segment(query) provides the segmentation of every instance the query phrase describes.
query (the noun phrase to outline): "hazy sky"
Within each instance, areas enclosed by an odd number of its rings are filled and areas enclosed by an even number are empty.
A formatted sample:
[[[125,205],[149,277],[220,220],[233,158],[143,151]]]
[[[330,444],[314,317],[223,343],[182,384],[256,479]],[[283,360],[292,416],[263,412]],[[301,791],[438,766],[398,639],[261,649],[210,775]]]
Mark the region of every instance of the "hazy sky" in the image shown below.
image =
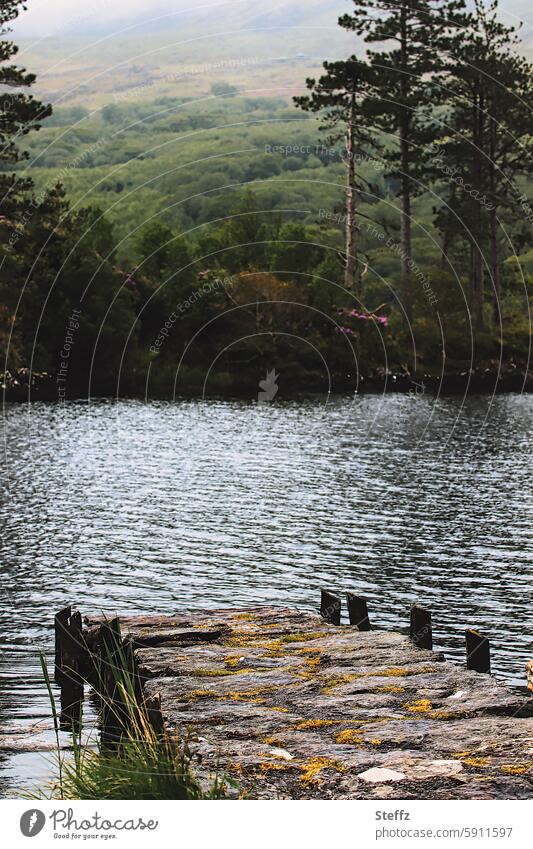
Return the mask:
[[[194,11],[204,8],[207,15],[209,7],[216,5],[245,5],[249,7],[257,2],[257,9],[262,9],[262,3],[257,0],[205,0],[151,0],[27,0],[27,11],[21,14],[14,27],[16,31],[26,35],[44,35],[60,28],[76,28],[83,32],[83,22],[104,27],[134,21],[141,16],[151,19],[185,10]],[[282,7],[285,0],[277,0],[273,5]],[[176,21],[180,20],[177,14]]]
[[[52,34],[59,29],[78,30],[83,34],[84,24],[112,29],[118,23],[133,21],[141,15],[151,18],[184,10],[194,11],[212,5],[225,4],[224,0],[163,0],[28,0],[28,10],[22,13],[15,25],[15,31],[22,35],[41,36]],[[533,8],[530,0],[501,0],[500,9],[511,17],[518,16],[528,23],[528,30],[533,23]],[[255,10],[259,13],[265,8],[262,0],[243,0],[242,4],[249,11]],[[285,6],[292,8],[297,0],[275,0],[267,5],[269,9],[276,7],[280,10]],[[349,10],[351,0],[338,0],[337,8]],[[227,0],[228,5],[241,6],[240,0]],[[301,14],[305,17],[305,3]],[[331,5],[331,0],[323,5]],[[177,15],[176,22],[180,21]]]

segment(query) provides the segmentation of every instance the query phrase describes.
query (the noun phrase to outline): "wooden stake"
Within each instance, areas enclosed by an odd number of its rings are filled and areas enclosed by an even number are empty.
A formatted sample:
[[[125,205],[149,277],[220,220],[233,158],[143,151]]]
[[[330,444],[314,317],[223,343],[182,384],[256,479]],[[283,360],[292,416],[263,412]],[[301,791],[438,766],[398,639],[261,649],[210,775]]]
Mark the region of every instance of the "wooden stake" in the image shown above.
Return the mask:
[[[321,601],[320,612],[325,621],[335,625],[340,625],[341,609],[341,599],[328,591],[323,589],[321,592]]]
[[[425,649],[432,650],[433,644],[432,634],[431,613],[425,609],[417,605],[412,605],[410,615],[410,638],[415,646]]]
[[[71,615],[63,635],[61,646],[61,719],[64,727],[70,728],[80,722],[80,710],[84,695],[84,683],[83,672],[85,665],[85,648],[83,639],[81,614],[75,610]]]
[[[369,618],[366,598],[347,592],[346,594],[349,619],[350,625],[356,625],[359,631],[368,631],[372,630]]]
[[[465,630],[466,644],[466,656],[467,654],[466,664],[468,669],[481,673],[489,674],[491,670],[490,655],[490,647],[489,640],[477,631],[472,629]]]
[[[68,629],[68,625],[71,614],[71,607],[69,606],[58,612],[55,616],[54,628],[55,632],[55,657],[54,678],[56,685],[61,686],[63,680],[62,661],[63,642]]]

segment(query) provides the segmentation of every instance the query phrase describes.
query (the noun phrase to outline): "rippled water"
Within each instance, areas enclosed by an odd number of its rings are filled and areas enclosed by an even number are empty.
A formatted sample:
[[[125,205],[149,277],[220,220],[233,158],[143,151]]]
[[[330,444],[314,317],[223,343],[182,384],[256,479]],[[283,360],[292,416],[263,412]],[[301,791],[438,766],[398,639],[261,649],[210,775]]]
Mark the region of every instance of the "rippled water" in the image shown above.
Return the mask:
[[[316,609],[321,584],[367,594],[373,623],[390,629],[406,626],[411,602],[418,601],[433,610],[436,646],[458,660],[464,661],[464,627],[477,626],[492,638],[494,673],[510,682],[524,684],[524,662],[532,657],[533,516],[531,442],[533,398],[517,396],[455,400],[390,395],[260,406],[238,402],[181,401],[173,403],[105,402],[8,406],[2,422],[6,485],[2,496],[2,591],[0,603],[1,671],[0,724],[33,724],[49,713],[39,673],[37,649],[51,650],[53,613],[70,601],[84,611],[172,612],[181,607],[279,602]],[[47,768],[34,754],[0,754],[0,790],[38,779]]]

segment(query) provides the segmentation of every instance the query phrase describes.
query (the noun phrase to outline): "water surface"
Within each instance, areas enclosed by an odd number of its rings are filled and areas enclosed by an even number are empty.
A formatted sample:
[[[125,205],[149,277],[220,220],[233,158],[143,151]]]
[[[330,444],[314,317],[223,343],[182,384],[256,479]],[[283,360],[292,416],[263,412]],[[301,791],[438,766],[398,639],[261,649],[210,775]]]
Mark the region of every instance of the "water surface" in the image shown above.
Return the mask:
[[[0,723],[32,725],[48,715],[45,691],[40,679],[37,649],[51,650],[53,613],[70,602],[83,611],[170,613],[184,606],[252,605],[270,601],[316,609],[321,584],[366,594],[375,625],[391,629],[407,626],[410,603],[418,602],[432,609],[437,647],[459,662],[464,662],[464,627],[476,626],[492,638],[494,674],[509,682],[524,684],[524,662],[532,657],[533,516],[531,442],[533,396],[478,397],[465,401],[391,395],[259,405],[241,402],[179,401],[172,403],[112,401],[7,406],[3,419],[2,588],[0,603]],[[0,791],[37,781],[49,768],[35,753],[0,754]]]

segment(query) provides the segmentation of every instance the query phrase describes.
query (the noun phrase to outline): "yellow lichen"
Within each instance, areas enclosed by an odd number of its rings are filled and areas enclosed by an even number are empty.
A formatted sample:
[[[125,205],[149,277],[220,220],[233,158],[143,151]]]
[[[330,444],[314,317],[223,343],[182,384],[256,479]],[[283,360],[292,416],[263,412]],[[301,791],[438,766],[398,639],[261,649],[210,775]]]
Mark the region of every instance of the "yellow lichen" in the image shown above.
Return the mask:
[[[286,771],[292,768],[292,764],[266,761],[259,764],[259,767],[262,772],[269,772],[273,771],[277,772]]]
[[[284,635],[279,638],[282,643],[293,643],[304,642],[322,638],[327,636],[327,632],[305,632],[301,633],[290,634]]]
[[[235,614],[232,616],[232,620],[243,621],[254,621],[256,617],[252,614],[248,613],[241,613],[239,614]]]
[[[284,745],[280,739],[274,735],[262,735],[257,738],[259,742],[274,746],[282,747]]]
[[[424,713],[428,712],[432,710],[432,704],[430,700],[426,699],[419,699],[412,702],[405,703],[403,706],[405,708],[409,711],[415,713]]]
[[[381,745],[382,741],[380,739],[376,738],[372,738],[370,741],[371,744],[375,746]]]
[[[265,700],[256,698],[256,697],[272,690],[272,687],[258,687],[245,691],[231,691],[217,697],[217,700],[221,701],[229,699],[229,700],[239,702],[248,702],[259,704],[264,703]]]
[[[329,726],[335,723],[331,720],[319,719],[313,719],[309,720],[304,720],[298,723],[295,727],[296,730],[311,730],[328,726]]]
[[[307,680],[311,680],[318,674],[318,670],[321,662],[321,653],[319,650],[313,649],[311,654],[305,656],[304,667],[296,670],[294,674],[298,677]]]
[[[333,676],[323,679],[323,683],[322,692],[326,694],[330,694],[335,688],[344,684],[352,681],[359,676],[355,674],[343,674],[345,675]]]
[[[300,780],[304,785],[315,785],[319,783],[318,776],[323,769],[334,769],[338,772],[342,773],[347,771],[347,767],[341,763],[326,757],[311,758],[306,764],[299,767],[302,772]]]
[[[403,677],[408,675],[408,671],[403,668],[391,668],[384,671],[379,670],[378,676],[395,677]]]
[[[531,768],[533,764],[523,763],[517,763],[513,764],[507,764],[501,766],[501,772],[511,775],[521,775],[528,772]]]
[[[474,756],[467,757],[461,758],[461,763],[474,767],[482,767],[486,766],[490,763],[491,759],[490,758]]]
[[[208,690],[196,689],[182,697],[182,701],[194,702],[200,699],[205,698],[216,698],[216,694]]]
[[[246,772],[245,771],[243,767],[240,763],[231,763],[227,768],[228,772],[229,772],[233,774],[242,775]]]
[[[278,640],[273,640],[268,642],[264,641],[258,646],[265,649],[268,656],[273,657],[280,657],[284,654],[282,643]]]
[[[229,655],[223,659],[227,667],[233,668],[237,667],[241,662],[242,658],[238,655]]]
[[[359,744],[364,743],[364,739],[361,735],[360,729],[347,728],[340,732],[335,735],[334,738],[335,742],[342,744]]]
[[[227,669],[215,669],[211,670],[207,669],[203,669],[195,670],[193,674],[196,677],[225,677],[238,674],[246,675],[254,671],[248,668],[243,668],[241,669],[235,669],[231,670]]]
[[[274,707],[270,707],[271,710],[281,712],[288,712],[288,708],[276,706],[272,706]]]
[[[431,719],[442,720],[447,720],[455,718],[455,714],[451,712],[442,710],[433,710],[429,715]]]
[[[387,685],[389,686],[384,686],[376,688],[377,691],[382,692],[398,693],[402,693],[406,690],[404,689],[406,688],[392,685]]]
[[[393,667],[394,668],[390,668],[382,670],[373,670],[365,672],[357,673],[356,677],[361,678],[365,678],[370,677],[374,678],[385,677],[406,677],[409,673],[406,669]]]

